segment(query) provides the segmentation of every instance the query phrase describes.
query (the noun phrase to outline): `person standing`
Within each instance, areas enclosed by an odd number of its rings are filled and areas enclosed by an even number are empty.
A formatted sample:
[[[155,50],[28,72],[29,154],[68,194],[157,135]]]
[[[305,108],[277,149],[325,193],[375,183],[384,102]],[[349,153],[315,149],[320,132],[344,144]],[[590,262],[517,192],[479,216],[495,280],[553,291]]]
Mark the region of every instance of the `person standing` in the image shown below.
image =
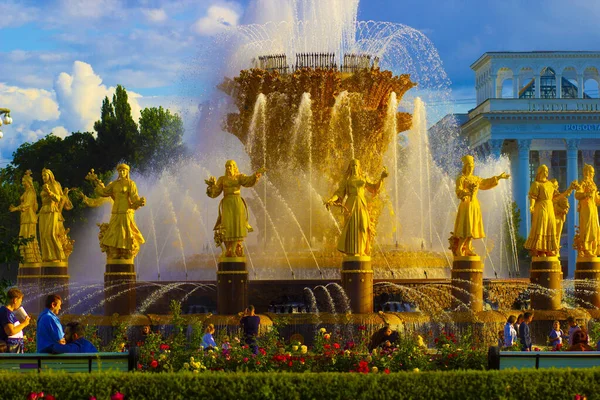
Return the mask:
[[[554,350],[559,350],[562,346],[562,338],[564,335],[563,331],[560,328],[560,322],[558,321],[554,321],[553,324],[553,329],[550,331],[549,336],[549,342],[552,346]]]
[[[574,333],[580,330],[581,330],[581,328],[578,324],[576,320],[572,315],[567,318],[567,322],[569,326],[568,334],[568,338],[569,346],[571,346],[575,343],[573,341]]]
[[[36,335],[37,343],[37,353],[49,353],[54,344],[66,344],[66,340],[64,338],[64,332],[60,321],[57,315],[60,311],[62,304],[62,300],[59,294],[52,294],[46,297],[45,308],[40,314],[37,320],[37,331]]]
[[[517,319],[514,315],[510,315],[505,325],[503,333],[504,335],[504,347],[509,348],[513,346],[516,341],[517,337],[517,332],[514,325]]]
[[[12,288],[7,291],[8,304],[0,308],[0,324],[2,328],[0,331],[0,339],[6,342],[7,348],[7,352],[12,353],[24,353],[24,345],[22,333],[23,329],[29,325],[30,321],[28,314],[23,322],[19,322],[13,312],[17,309],[20,308],[23,300],[23,294],[18,288]]]
[[[241,324],[244,337],[245,343],[249,346],[254,354],[258,354],[258,347],[256,341],[258,335],[260,322],[260,317],[255,314],[255,307],[251,304],[245,311],[243,316],[240,321],[240,326]]]
[[[524,321],[520,324],[519,329],[519,338],[521,342],[522,351],[531,351],[532,345],[531,335],[530,330],[529,324],[530,324],[533,318],[533,314],[527,311],[524,315]]]

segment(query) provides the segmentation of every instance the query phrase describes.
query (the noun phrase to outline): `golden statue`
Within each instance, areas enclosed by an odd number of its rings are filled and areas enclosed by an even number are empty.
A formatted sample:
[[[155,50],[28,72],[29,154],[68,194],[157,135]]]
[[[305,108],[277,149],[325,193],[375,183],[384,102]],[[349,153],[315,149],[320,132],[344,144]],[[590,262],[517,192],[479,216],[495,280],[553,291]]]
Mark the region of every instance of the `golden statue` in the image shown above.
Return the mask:
[[[343,229],[337,247],[339,251],[349,256],[361,256],[370,255],[372,241],[375,233],[369,213],[365,196],[365,188],[375,196],[381,188],[384,179],[389,175],[384,167],[379,180],[375,183],[370,182],[363,173],[360,166],[360,161],[356,159],[352,159],[349,164],[344,178],[338,189],[331,198],[324,203],[328,210],[331,205],[338,205],[343,209],[345,219]]]
[[[555,179],[550,180],[554,187],[554,195],[553,200],[554,211],[556,223],[556,235],[558,242],[558,248],[560,251],[560,240],[562,233],[567,214],[570,208],[568,197],[574,189],[575,191],[579,186],[577,181],[573,181],[570,186],[567,190],[561,193],[558,189],[559,189],[558,181]]]
[[[39,226],[40,242],[42,261],[47,262],[66,262],[72,250],[72,242],[68,236],[69,231],[64,228],[62,213],[63,208],[69,209],[72,208],[68,199],[68,188],[64,192],[59,182],[55,178],[51,170],[44,168],[42,171],[42,177],[43,183],[41,195],[42,206],[39,213]]]
[[[242,186],[247,187],[253,187],[258,181],[265,169],[261,168],[253,174],[248,176],[240,173],[239,172],[236,162],[232,160],[228,160],[225,165],[225,175],[218,178],[218,180],[212,176],[204,182],[208,185],[206,193],[211,198],[217,198],[221,193],[225,194],[219,204],[219,213],[218,218],[214,227],[214,233],[215,243],[220,247],[225,242],[225,247],[223,250],[225,257],[243,257],[244,253],[242,243],[248,232],[252,232],[253,230],[248,221],[248,213],[247,204],[240,194]]]
[[[574,247],[578,252],[579,256],[586,257],[595,257],[599,254],[600,224],[598,218],[598,205],[600,205],[600,194],[594,181],[594,176],[595,172],[593,166],[585,164],[583,168],[583,179],[579,187],[575,193],[575,197],[578,201],[579,223],[578,232],[575,236],[574,243]]]
[[[477,256],[472,246],[472,239],[477,239],[484,238],[485,236],[480,206],[477,196],[478,190],[487,190],[497,186],[500,179],[507,179],[511,176],[503,172],[499,175],[486,179],[473,175],[474,167],[474,157],[467,155],[461,158],[463,165],[462,172],[456,181],[456,195],[461,201],[459,205],[455,223],[454,230],[450,239],[451,246],[450,248],[455,256]]]
[[[85,178],[95,186],[95,193],[100,196],[112,198],[113,202],[110,220],[108,224],[101,224],[99,237],[101,250],[107,254],[107,260],[124,259],[133,259],[139,251],[140,245],[146,242],[135,223],[134,216],[135,210],[146,205],[145,197],[139,197],[135,182],[129,178],[129,165],[122,163],[117,166],[118,178],[105,187],[92,169]]]
[[[20,199],[20,203],[17,207],[12,205],[8,208],[10,212],[20,211],[20,226],[19,237],[32,240],[20,246],[20,251],[21,257],[24,263],[41,263],[41,258],[37,236],[37,226],[38,218],[37,213],[38,209],[37,196],[31,175],[31,170],[27,170],[22,179],[22,183],[25,190]]]
[[[549,173],[547,165],[540,165],[537,170],[535,181],[531,184],[529,192],[531,220],[531,227],[529,235],[524,245],[524,248],[530,250],[532,256],[537,257],[552,256],[556,256],[559,246],[559,238],[557,235],[557,225],[553,201],[555,196],[556,186],[552,181],[548,180]]]

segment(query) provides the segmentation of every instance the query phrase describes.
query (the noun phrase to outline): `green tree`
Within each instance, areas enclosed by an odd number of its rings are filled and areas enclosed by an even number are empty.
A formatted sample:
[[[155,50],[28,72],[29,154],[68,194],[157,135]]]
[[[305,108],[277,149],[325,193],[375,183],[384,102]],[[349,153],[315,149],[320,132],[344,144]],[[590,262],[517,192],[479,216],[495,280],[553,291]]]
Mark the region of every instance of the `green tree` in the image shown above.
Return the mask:
[[[173,114],[167,109],[160,107],[145,108],[141,112],[141,116],[139,122],[139,134],[136,139],[135,148],[135,165],[142,172],[159,173],[173,160],[183,155],[185,148],[182,141],[184,132],[183,124],[182,120],[178,114]]]
[[[101,119],[94,124],[94,129],[97,133],[98,155],[96,159],[96,163],[98,171],[104,171],[113,170],[119,161],[125,161],[131,163],[135,162],[135,139],[138,134],[137,125],[132,117],[127,93],[124,87],[118,85],[114,94],[112,104],[107,96],[103,101],[101,109]]]

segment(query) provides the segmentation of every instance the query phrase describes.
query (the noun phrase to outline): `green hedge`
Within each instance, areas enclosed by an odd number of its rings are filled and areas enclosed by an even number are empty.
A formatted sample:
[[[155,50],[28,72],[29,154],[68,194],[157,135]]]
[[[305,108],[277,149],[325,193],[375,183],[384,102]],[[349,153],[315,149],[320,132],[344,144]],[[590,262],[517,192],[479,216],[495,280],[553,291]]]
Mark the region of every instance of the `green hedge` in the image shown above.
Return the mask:
[[[111,395],[118,391],[124,394],[126,400],[139,399],[236,399],[379,399],[524,399],[573,399],[576,394],[586,394],[590,400],[600,393],[600,368],[572,370],[535,370],[416,372],[404,372],[387,374],[329,373],[164,373],[157,374],[123,373],[71,374],[60,373],[26,374],[0,373],[0,399],[26,399],[30,393],[43,391],[54,396],[59,400],[88,400],[91,395],[96,396],[98,400],[110,399]]]

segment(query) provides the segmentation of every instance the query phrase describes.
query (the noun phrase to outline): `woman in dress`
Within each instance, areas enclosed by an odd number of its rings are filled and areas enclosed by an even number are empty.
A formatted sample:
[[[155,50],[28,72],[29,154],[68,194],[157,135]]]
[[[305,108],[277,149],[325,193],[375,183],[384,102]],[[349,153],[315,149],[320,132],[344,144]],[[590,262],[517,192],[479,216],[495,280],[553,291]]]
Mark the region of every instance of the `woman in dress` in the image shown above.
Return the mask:
[[[531,219],[531,229],[527,240],[524,245],[524,248],[529,249],[533,257],[556,256],[558,249],[558,238],[556,234],[556,221],[553,203],[555,188],[554,184],[548,180],[548,169],[546,165],[540,165],[536,174],[536,179],[531,185],[529,192]]]
[[[62,200],[63,192],[60,183],[56,181],[52,171],[44,168],[42,171],[42,176],[43,184],[41,194],[42,205],[39,215],[39,226],[41,253],[42,261],[47,262],[58,262],[66,259],[61,239],[60,240],[61,230],[61,225],[59,221],[60,215],[60,204]]]
[[[212,177],[204,181],[207,185],[207,195],[211,198],[216,198],[223,192],[223,198],[219,205],[219,213],[217,221],[214,227],[215,242],[219,247],[224,241],[225,245],[225,249],[224,253],[225,257],[240,257],[244,256],[242,243],[247,235],[252,229],[248,222],[248,209],[245,201],[241,196],[241,187],[250,187],[254,186],[265,171],[263,167],[250,176],[239,173],[236,162],[232,160],[228,160],[225,165],[225,175],[218,178]]]
[[[134,181],[130,179],[129,175],[130,167],[126,164],[122,163],[117,166],[117,170],[119,175],[117,179],[106,186],[98,179],[93,170],[88,175],[86,178],[94,183],[95,187],[95,193],[104,197],[112,197],[113,203],[110,220],[105,230],[100,232],[102,236],[100,243],[102,251],[107,253],[107,259],[129,259],[135,257],[139,251],[139,248],[145,241],[134,220],[134,211],[146,204],[145,198],[138,195],[137,187]]]
[[[349,164],[346,174],[338,189],[332,197],[324,203],[328,209],[332,205],[338,205],[344,210],[345,218],[344,224],[337,248],[341,252],[349,256],[361,256],[370,255],[372,237],[374,231],[372,227],[365,194],[365,188],[375,196],[381,188],[384,179],[388,176],[387,170],[384,168],[379,180],[375,183],[370,182],[365,176],[361,169],[359,160],[353,158]]]
[[[30,239],[27,243],[20,245],[20,252],[23,262],[28,263],[37,263],[41,262],[41,258],[38,240],[37,239],[37,228],[38,218],[37,214],[38,208],[37,196],[31,175],[31,170],[27,170],[22,179],[22,183],[25,190],[20,199],[20,203],[17,207],[12,205],[8,208],[10,212],[20,211],[20,225],[19,238]]]
[[[500,179],[508,179],[509,175],[503,172],[499,175],[486,179],[473,175],[474,167],[474,157],[467,155],[462,158],[463,166],[462,172],[456,181],[456,195],[461,201],[459,205],[455,223],[454,230],[450,239],[451,246],[454,256],[477,256],[472,246],[472,239],[477,239],[484,238],[485,235],[480,205],[477,196],[478,190],[487,190],[497,186]]]
[[[575,241],[580,256],[587,257],[594,257],[598,255],[599,249],[600,224],[598,218],[598,205],[600,205],[600,195],[594,180],[594,167],[586,163],[583,168],[583,179],[578,189],[575,194],[575,197],[578,201],[579,223],[579,232]]]

